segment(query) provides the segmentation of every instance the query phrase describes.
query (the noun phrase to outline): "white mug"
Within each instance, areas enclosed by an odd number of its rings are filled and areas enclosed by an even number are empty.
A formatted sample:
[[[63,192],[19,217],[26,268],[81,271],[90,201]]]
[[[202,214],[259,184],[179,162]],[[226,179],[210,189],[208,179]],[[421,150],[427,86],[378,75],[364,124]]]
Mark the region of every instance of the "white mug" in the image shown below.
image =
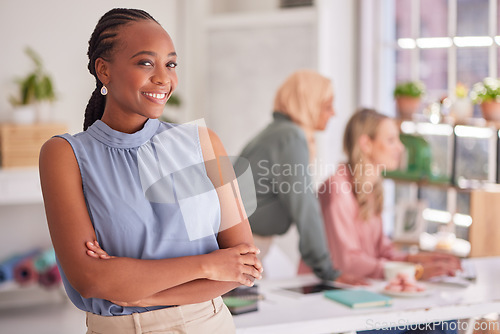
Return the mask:
[[[419,265],[407,262],[391,261],[384,264],[384,278],[389,281],[396,277],[399,274],[403,274],[407,275],[409,279],[414,279],[417,277],[421,276],[423,268]]]

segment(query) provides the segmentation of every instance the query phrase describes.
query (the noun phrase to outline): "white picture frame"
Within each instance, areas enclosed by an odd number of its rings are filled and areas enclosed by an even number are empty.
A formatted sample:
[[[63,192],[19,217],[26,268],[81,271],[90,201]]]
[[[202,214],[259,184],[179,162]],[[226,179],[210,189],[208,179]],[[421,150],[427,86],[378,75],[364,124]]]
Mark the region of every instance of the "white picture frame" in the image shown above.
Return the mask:
[[[413,243],[418,244],[422,233],[426,231],[426,222],[423,216],[423,211],[427,205],[424,201],[412,202],[399,202],[396,209],[395,226],[393,236],[393,240],[397,242]]]

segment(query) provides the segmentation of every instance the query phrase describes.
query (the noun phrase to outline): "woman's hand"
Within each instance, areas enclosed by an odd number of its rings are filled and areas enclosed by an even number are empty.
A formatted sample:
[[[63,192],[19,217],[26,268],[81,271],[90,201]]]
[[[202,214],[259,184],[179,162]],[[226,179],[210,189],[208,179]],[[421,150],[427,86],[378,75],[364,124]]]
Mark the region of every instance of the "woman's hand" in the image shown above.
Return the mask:
[[[87,255],[94,258],[101,259],[107,259],[116,258],[113,256],[109,256],[100,246],[97,240],[92,241],[94,242],[86,242],[87,251]],[[139,301],[129,302],[114,301],[110,300],[112,303],[125,307],[141,307],[150,306],[144,304],[144,301],[138,300]]]
[[[255,255],[261,252],[256,246],[247,244],[241,244],[234,247],[224,249],[220,249],[205,255],[209,259],[203,266],[206,278],[218,281],[230,281],[237,282],[244,285],[250,286],[254,286],[254,280],[262,278],[263,267],[260,261]],[[110,259],[114,257],[107,254],[100,246],[97,241],[86,243],[87,249],[87,255],[99,259]],[[118,305],[123,305],[117,302]]]
[[[370,285],[368,281],[365,278],[358,276],[342,273],[335,281],[336,282],[351,285],[366,285],[364,286]]]
[[[457,270],[461,270],[461,262],[459,258],[450,254],[441,253],[437,252],[422,252],[412,255],[408,255],[408,262],[416,263],[420,263],[425,267],[426,264],[433,263],[444,263],[446,268],[452,268],[456,271]]]
[[[261,263],[256,254],[260,253],[259,249],[253,245],[243,243],[233,247],[217,250],[208,254],[206,254],[207,260],[203,267],[207,279],[219,281],[230,281],[237,282],[244,285],[253,286],[255,279],[261,279],[263,268]]]
[[[423,269],[423,273],[421,279],[426,280],[432,277],[437,276],[455,276],[457,269],[453,263],[449,262],[437,261],[427,262],[422,263]]]
[[[94,258],[103,259],[109,259],[114,258],[114,256],[110,256],[102,249],[96,239],[94,242],[86,242],[87,251],[87,255]]]

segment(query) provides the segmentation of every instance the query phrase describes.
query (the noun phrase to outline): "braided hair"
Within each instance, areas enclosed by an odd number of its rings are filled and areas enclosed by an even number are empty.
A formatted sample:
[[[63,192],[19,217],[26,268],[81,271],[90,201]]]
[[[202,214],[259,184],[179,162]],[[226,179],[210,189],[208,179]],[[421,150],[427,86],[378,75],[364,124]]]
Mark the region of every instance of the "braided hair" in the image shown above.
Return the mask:
[[[92,94],[86,107],[83,128],[85,130],[97,120],[102,118],[106,101],[106,97],[99,92],[103,85],[98,78],[95,67],[95,63],[98,57],[108,61],[112,55],[117,40],[118,28],[131,22],[142,20],[151,20],[158,23],[152,16],[143,10],[135,9],[115,8],[104,14],[99,20],[94,30],[88,43],[89,44],[87,54],[89,58],[88,69],[91,74],[96,78],[96,87]]]

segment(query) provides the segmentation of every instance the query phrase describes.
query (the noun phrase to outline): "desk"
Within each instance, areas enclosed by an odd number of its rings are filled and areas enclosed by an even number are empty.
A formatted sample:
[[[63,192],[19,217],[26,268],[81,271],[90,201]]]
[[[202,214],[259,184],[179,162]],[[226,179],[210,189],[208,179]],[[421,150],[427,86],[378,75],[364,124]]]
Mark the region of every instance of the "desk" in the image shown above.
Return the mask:
[[[388,307],[359,309],[352,309],[327,299],[321,294],[302,295],[287,291],[282,288],[299,286],[308,283],[319,282],[313,275],[303,275],[289,280],[263,280],[257,283],[265,299],[259,302],[259,311],[234,316],[238,334],[274,334],[285,333],[290,334],[341,333],[388,327],[392,324],[396,326],[467,318],[480,316],[493,312],[500,312],[500,257],[483,258],[466,259],[474,264],[477,275],[476,282],[467,287],[445,284],[435,284],[427,283],[427,287],[432,290],[427,296],[416,298],[394,298],[392,306]],[[386,283],[380,281],[375,281],[367,290],[380,291]]]

